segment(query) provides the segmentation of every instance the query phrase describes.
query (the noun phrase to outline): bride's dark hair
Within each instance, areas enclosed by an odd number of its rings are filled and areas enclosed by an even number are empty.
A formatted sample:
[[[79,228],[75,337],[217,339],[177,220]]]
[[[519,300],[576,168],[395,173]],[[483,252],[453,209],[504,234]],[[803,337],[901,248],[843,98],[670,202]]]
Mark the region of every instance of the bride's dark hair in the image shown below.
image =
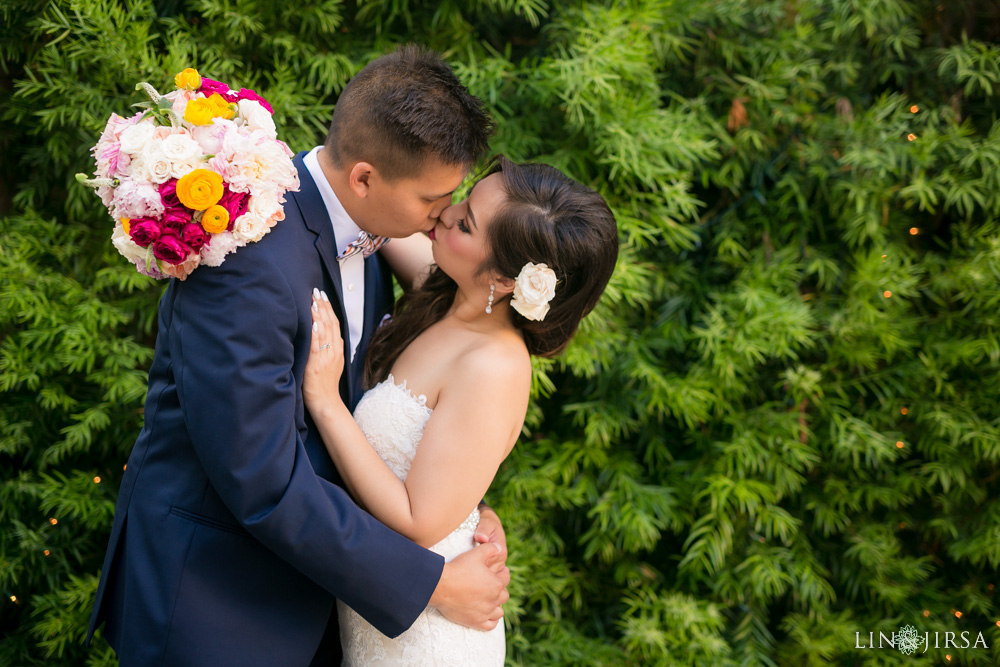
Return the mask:
[[[526,262],[543,263],[553,269],[557,278],[555,296],[543,321],[530,321],[511,308],[512,324],[522,332],[529,354],[546,357],[558,355],[572,338],[582,318],[593,309],[611,276],[618,255],[618,238],[615,218],[603,198],[596,192],[570,179],[553,167],[540,164],[516,164],[501,156],[495,159],[487,175],[500,172],[506,200],[496,212],[485,234],[488,258],[477,272],[516,278]],[[456,282],[434,266],[431,273],[419,288],[407,292],[396,306],[395,313],[376,333],[368,348],[365,371],[365,384],[368,388],[385,379],[399,355],[419,334],[444,317],[453,302],[457,288]]]

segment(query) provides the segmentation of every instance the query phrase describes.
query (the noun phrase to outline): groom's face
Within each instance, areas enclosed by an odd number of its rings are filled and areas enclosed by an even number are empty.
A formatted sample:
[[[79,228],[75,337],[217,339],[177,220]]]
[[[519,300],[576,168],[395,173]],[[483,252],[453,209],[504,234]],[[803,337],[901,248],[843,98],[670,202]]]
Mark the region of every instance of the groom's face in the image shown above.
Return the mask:
[[[406,237],[418,232],[428,232],[434,227],[443,210],[451,204],[453,192],[460,186],[467,172],[467,167],[460,165],[448,165],[435,158],[428,158],[418,174],[414,177],[385,180],[374,173],[370,183],[368,219],[363,227],[369,232],[388,237]]]

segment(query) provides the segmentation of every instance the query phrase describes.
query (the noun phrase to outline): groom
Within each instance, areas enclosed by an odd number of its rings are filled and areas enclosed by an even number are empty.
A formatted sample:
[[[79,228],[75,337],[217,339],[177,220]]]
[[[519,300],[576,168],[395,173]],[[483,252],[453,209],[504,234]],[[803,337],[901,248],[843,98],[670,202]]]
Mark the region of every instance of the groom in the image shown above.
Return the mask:
[[[339,665],[335,598],[342,599],[386,635],[398,636],[429,603],[456,622],[488,630],[499,621],[509,579],[502,528],[494,513],[485,510],[480,530],[497,538],[449,562],[396,534],[359,509],[347,495],[303,404],[300,388],[311,336],[310,294],[315,286],[327,292],[341,321],[347,364],[340,386],[346,403],[353,408],[361,396],[361,366],[371,335],[392,306],[391,277],[383,258],[352,247],[360,230],[395,238],[431,229],[468,170],[486,149],[490,123],[480,104],[436,55],[410,46],[371,62],[341,93],[325,146],[294,158],[302,188],[285,202],[285,218],[267,236],[229,256],[219,268],[200,267],[184,282],[172,281],[161,300],[155,357],[150,372],[144,424],[127,464],[87,638],[101,622],[122,665]],[[368,251],[379,241],[363,239]]]

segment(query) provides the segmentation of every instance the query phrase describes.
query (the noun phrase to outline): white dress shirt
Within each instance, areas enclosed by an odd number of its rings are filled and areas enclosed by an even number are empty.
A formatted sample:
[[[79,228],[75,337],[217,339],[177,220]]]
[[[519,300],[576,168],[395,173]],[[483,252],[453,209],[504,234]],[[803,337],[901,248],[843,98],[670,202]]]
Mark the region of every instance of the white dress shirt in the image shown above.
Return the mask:
[[[351,358],[348,363],[353,362],[364,326],[365,270],[363,253],[356,253],[350,257],[338,261],[343,289],[341,294],[350,340]],[[335,251],[338,256],[347,248],[349,244],[357,239],[360,229],[347,213],[326,178],[319,163],[317,155],[323,147],[318,145],[304,157],[304,164],[317,186],[333,226],[335,241]]]

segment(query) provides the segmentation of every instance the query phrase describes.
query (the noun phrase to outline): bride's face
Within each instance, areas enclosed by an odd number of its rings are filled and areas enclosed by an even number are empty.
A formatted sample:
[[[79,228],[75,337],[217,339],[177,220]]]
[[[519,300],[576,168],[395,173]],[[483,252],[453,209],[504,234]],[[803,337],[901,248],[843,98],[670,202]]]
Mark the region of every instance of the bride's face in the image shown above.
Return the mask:
[[[487,259],[485,233],[492,221],[496,210],[504,203],[505,195],[502,186],[502,176],[497,172],[479,181],[472,189],[467,199],[446,208],[441,214],[438,222],[430,234],[433,254],[436,264],[448,275],[459,284],[467,287],[481,283],[488,286],[490,278],[486,274],[476,277],[477,270]]]

